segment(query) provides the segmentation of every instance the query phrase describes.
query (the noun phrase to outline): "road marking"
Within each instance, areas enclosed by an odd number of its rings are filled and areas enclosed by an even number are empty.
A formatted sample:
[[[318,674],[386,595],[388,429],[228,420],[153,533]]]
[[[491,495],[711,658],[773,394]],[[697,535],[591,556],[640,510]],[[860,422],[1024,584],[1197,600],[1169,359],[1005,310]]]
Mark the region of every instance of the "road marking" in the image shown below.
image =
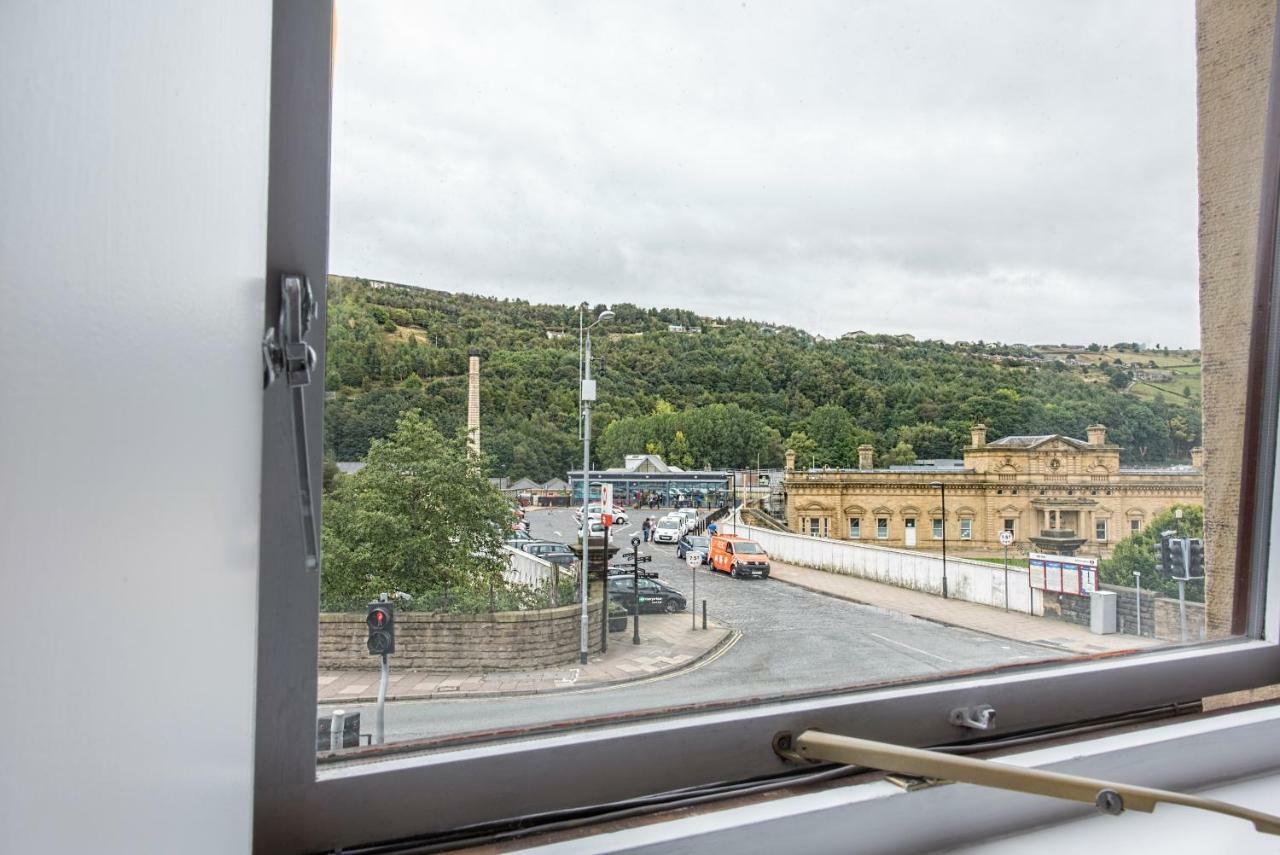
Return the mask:
[[[877,633],[871,632],[869,634],[886,642],[897,645],[920,654],[934,658],[944,662],[950,663],[952,660],[893,639],[884,636]]]
[[[564,685],[572,685],[576,683],[580,675],[580,669],[574,668],[568,673],[570,674],[569,678],[559,678],[556,680],[557,684]]]

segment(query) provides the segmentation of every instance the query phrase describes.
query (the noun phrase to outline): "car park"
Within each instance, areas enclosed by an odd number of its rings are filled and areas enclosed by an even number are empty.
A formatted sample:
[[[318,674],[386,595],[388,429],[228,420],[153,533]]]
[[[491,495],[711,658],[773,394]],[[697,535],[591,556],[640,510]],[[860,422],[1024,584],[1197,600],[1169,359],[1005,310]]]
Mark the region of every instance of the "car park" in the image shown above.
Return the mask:
[[[704,535],[686,534],[678,541],[676,548],[676,558],[685,559],[688,554],[692,552],[700,553],[702,560],[702,564],[708,563],[710,551],[710,538]]]
[[[683,593],[655,578],[641,576],[638,580],[629,573],[608,576],[607,584],[610,600],[618,603],[631,612],[638,589],[640,611],[643,613],[660,612],[675,613],[687,609],[687,601]]]
[[[652,534],[652,540],[656,543],[677,543],[684,533],[683,523],[669,515],[658,520]]]
[[[768,578],[770,574],[769,557],[763,548],[753,540],[731,534],[718,534],[711,537],[711,553],[710,562],[712,569],[728,574],[736,578]]]

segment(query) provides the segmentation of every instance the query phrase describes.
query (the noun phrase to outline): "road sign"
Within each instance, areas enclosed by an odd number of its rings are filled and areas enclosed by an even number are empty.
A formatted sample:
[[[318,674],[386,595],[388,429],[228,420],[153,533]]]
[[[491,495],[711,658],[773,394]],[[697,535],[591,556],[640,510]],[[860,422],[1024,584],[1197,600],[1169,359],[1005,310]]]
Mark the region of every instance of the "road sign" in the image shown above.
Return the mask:
[[[1000,544],[1007,547],[1013,544],[1014,540],[1014,536],[1012,532],[1007,530],[1003,530],[999,532],[998,539]]]
[[[686,562],[691,568],[696,568],[700,566],[702,562],[702,553],[693,551],[687,551],[685,557]]]

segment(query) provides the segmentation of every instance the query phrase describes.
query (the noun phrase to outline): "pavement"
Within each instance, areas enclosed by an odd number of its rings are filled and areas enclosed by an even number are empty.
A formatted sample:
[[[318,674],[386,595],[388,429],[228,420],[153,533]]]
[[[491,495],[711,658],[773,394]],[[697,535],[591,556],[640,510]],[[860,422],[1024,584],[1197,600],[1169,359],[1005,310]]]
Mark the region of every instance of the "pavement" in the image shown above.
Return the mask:
[[[433,673],[411,671],[391,672],[387,700],[422,700],[539,695],[655,680],[682,674],[718,657],[736,642],[740,634],[721,622],[709,620],[707,630],[693,628],[689,613],[670,614],[641,614],[640,621],[642,644],[634,645],[630,620],[626,631],[610,633],[607,652],[590,657],[586,665],[576,663],[534,671],[459,672]],[[319,703],[361,703],[377,701],[379,671],[330,670],[318,672]]]
[[[771,578],[818,593],[903,614],[953,627],[959,627],[1025,643],[1086,655],[1143,649],[1160,645],[1161,641],[1129,635],[1096,635],[1085,627],[1050,618],[1027,615],[1020,612],[1007,612],[1003,609],[954,599],[943,599],[935,595],[898,587],[858,577],[788,564],[771,560]]]

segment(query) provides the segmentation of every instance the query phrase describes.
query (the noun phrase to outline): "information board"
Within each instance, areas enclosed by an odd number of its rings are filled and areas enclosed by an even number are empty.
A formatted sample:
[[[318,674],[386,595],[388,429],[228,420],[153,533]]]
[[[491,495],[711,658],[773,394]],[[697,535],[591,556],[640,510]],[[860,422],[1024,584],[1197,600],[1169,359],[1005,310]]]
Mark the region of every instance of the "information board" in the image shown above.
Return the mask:
[[[1065,556],[1035,553],[1030,553],[1028,562],[1030,587],[1039,589],[1088,597],[1096,588],[1097,558]]]

